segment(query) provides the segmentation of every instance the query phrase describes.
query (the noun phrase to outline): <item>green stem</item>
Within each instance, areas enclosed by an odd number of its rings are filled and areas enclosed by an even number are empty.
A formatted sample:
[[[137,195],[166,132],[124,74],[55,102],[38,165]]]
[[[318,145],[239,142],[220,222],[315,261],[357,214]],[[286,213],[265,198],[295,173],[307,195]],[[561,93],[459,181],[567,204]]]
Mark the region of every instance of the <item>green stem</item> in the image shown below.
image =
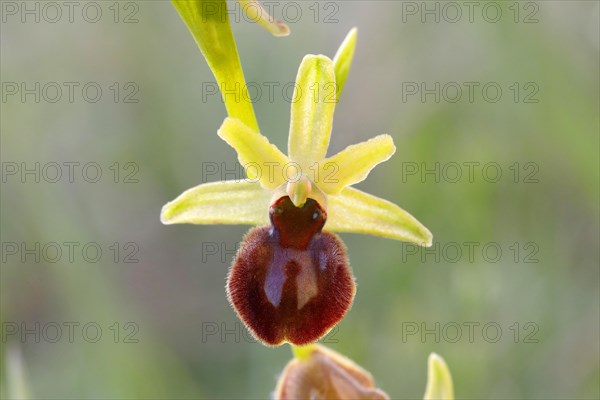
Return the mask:
[[[315,345],[314,344],[310,344],[303,346],[297,346],[290,343],[290,344],[294,357],[300,360],[304,360],[308,359],[311,354],[314,350],[315,349]]]

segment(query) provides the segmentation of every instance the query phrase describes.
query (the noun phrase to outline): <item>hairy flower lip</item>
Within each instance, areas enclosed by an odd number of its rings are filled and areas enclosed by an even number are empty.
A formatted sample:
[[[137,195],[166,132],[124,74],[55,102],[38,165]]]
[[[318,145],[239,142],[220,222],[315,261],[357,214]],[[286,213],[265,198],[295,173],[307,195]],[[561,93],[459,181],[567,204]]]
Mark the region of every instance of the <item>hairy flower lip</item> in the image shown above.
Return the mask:
[[[229,271],[226,289],[231,304],[251,333],[264,344],[268,346],[278,346],[286,342],[296,345],[303,345],[311,343],[321,338],[342,319],[351,307],[356,292],[356,288],[352,271],[347,259],[345,246],[335,234],[324,232],[315,235],[309,246],[304,250],[283,247],[278,242],[279,238],[270,225],[251,229],[245,236]]]
[[[296,207],[288,195],[273,203],[270,208],[271,225],[252,229],[245,237],[233,262],[228,276],[227,291],[231,304],[253,335],[266,345],[273,346],[288,342],[298,345],[310,344],[323,336],[342,319],[351,306],[356,292],[354,280],[343,242],[334,234],[321,232],[327,218],[327,212],[314,199],[308,199],[302,207]]]

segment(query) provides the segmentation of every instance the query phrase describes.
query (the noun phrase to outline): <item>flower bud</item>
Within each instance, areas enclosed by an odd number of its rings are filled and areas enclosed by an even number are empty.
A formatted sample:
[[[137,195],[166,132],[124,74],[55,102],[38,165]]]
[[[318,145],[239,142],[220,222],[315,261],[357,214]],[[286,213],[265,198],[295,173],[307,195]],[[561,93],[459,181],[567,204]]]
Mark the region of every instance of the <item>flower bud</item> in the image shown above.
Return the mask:
[[[329,400],[340,399],[386,399],[390,398],[382,391],[375,388],[373,379],[370,373],[359,366],[349,359],[323,346],[317,345],[311,345],[308,350],[302,350],[301,354],[297,354],[297,358],[289,362],[280,376],[274,395],[276,400],[299,399],[325,399]]]

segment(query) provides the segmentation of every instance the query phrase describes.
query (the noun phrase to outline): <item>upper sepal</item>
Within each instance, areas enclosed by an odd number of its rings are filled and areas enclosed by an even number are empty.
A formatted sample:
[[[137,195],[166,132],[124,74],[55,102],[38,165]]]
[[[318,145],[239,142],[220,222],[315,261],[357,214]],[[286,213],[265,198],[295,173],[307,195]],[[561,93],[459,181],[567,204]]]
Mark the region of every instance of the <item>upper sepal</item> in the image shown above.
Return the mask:
[[[303,173],[307,174],[314,164],[325,157],[329,143],[336,101],[336,90],[334,66],[332,60],[322,55],[307,55],[303,59],[298,71],[295,86],[294,95],[292,99],[290,128],[288,143],[288,155],[292,161],[299,163]]]

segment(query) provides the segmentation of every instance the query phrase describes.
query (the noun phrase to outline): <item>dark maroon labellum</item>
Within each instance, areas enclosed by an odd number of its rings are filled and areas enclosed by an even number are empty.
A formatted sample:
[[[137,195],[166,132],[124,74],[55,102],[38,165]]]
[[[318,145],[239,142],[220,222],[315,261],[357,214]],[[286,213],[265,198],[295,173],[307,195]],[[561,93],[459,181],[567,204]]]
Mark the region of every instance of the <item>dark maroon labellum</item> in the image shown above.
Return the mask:
[[[245,237],[230,270],[227,286],[228,295],[240,317],[255,336],[267,345],[278,345],[286,341],[296,345],[312,343],[320,338],[340,320],[351,306],[355,291],[354,279],[346,255],[345,246],[335,234],[321,231],[326,221],[326,213],[314,199],[308,199],[303,207],[295,207],[287,195],[276,201],[270,208],[271,226],[253,228]]]

